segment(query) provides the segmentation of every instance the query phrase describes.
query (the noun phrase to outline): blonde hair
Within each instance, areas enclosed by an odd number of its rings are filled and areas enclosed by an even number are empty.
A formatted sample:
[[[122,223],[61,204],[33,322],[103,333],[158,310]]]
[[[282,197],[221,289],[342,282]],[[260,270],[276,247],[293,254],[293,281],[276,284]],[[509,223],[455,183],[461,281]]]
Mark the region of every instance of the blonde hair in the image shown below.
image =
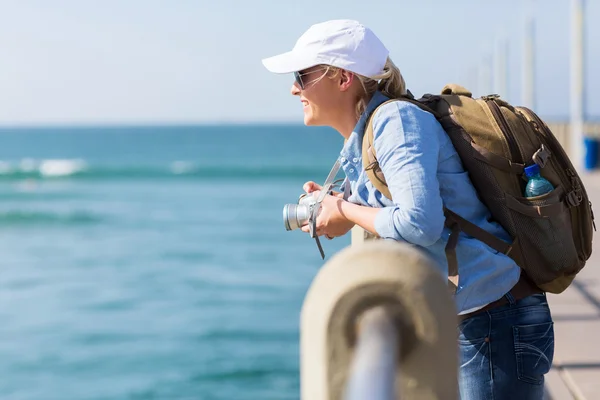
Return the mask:
[[[405,81],[398,67],[394,64],[392,60],[388,57],[381,74],[371,77],[355,74],[362,86],[364,93],[358,98],[355,111],[358,119],[365,110],[368,102],[372,96],[377,90],[381,91],[384,95],[390,98],[396,98],[407,94]],[[335,72],[330,77],[334,78],[340,70],[336,67],[328,66],[328,70],[325,75],[331,71]]]

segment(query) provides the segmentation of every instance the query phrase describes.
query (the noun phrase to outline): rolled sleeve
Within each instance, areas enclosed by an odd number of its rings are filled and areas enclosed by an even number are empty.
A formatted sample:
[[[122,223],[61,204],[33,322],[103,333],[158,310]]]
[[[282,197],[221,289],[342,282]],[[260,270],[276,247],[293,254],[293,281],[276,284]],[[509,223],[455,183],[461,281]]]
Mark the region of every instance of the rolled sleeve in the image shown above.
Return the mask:
[[[378,235],[382,238],[400,240],[404,240],[400,235],[399,231],[395,228],[394,221],[394,213],[398,207],[383,207],[376,215],[374,223],[374,226]]]
[[[442,127],[432,115],[407,102],[397,101],[383,106],[373,120],[374,145],[380,167],[384,175],[393,199],[394,206],[384,207],[377,215],[374,224],[379,237],[405,241],[422,246],[433,245],[441,236],[444,226],[443,204],[437,177],[437,171],[439,152],[439,131]]]

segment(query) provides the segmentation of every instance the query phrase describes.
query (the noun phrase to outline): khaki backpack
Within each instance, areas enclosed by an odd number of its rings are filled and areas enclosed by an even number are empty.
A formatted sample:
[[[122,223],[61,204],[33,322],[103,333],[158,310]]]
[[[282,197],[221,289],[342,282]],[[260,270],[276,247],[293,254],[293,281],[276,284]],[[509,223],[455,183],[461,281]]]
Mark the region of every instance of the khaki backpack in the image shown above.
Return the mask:
[[[461,231],[485,243],[492,248],[511,257],[542,290],[552,293],[560,293],[568,287],[591,255],[594,224],[591,203],[580,178],[562,147],[545,123],[532,111],[524,107],[513,107],[495,94],[474,99],[469,91],[459,85],[446,85],[439,96],[428,94],[417,100],[410,96],[388,100],[378,107],[369,118],[363,140],[363,165],[372,184],[385,196],[392,199],[383,174],[378,164],[373,143],[372,117],[380,106],[391,101],[408,101],[433,114],[449,136],[481,200],[489,209],[494,219],[504,227],[513,239],[512,243],[507,243],[444,207],[445,224],[452,232],[447,243],[448,278],[454,290],[458,284],[458,267],[455,249]],[[552,183],[555,189],[551,193],[529,198],[523,197],[525,188],[524,167],[536,162],[540,166],[542,175]]]

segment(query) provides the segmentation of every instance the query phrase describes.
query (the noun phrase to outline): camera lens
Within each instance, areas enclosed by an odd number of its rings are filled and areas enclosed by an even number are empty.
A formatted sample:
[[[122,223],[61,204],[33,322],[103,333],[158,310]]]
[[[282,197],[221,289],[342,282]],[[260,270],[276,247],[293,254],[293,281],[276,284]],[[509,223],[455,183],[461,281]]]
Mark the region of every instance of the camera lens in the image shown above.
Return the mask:
[[[286,230],[289,231],[293,229],[290,224],[290,212],[291,212],[293,216],[296,212],[296,209],[297,205],[295,204],[285,204],[283,210],[283,217],[284,225]]]
[[[286,230],[292,230],[300,228],[308,219],[308,215],[309,209],[306,205],[302,204],[286,204],[283,209],[283,219]]]

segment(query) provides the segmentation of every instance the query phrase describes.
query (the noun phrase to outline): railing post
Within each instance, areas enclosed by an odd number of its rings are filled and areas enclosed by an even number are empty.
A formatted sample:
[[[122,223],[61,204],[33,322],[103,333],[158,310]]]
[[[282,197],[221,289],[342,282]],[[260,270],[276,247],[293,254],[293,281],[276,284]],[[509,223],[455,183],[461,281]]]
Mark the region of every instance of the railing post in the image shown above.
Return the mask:
[[[363,393],[369,392],[368,400],[386,399],[455,400],[458,394],[457,383],[458,354],[456,332],[456,310],[442,273],[432,260],[416,248],[405,243],[379,240],[368,240],[359,245],[355,243],[332,256],[317,274],[306,295],[301,314],[301,400],[335,400],[364,398]]]
[[[396,388],[395,378],[399,351],[399,345],[401,341],[400,330],[396,323],[393,311],[389,310],[382,306],[377,306],[364,312],[359,321],[357,329],[360,333],[357,339],[356,348],[345,387],[344,400],[362,400],[366,399],[393,400],[399,398]]]

